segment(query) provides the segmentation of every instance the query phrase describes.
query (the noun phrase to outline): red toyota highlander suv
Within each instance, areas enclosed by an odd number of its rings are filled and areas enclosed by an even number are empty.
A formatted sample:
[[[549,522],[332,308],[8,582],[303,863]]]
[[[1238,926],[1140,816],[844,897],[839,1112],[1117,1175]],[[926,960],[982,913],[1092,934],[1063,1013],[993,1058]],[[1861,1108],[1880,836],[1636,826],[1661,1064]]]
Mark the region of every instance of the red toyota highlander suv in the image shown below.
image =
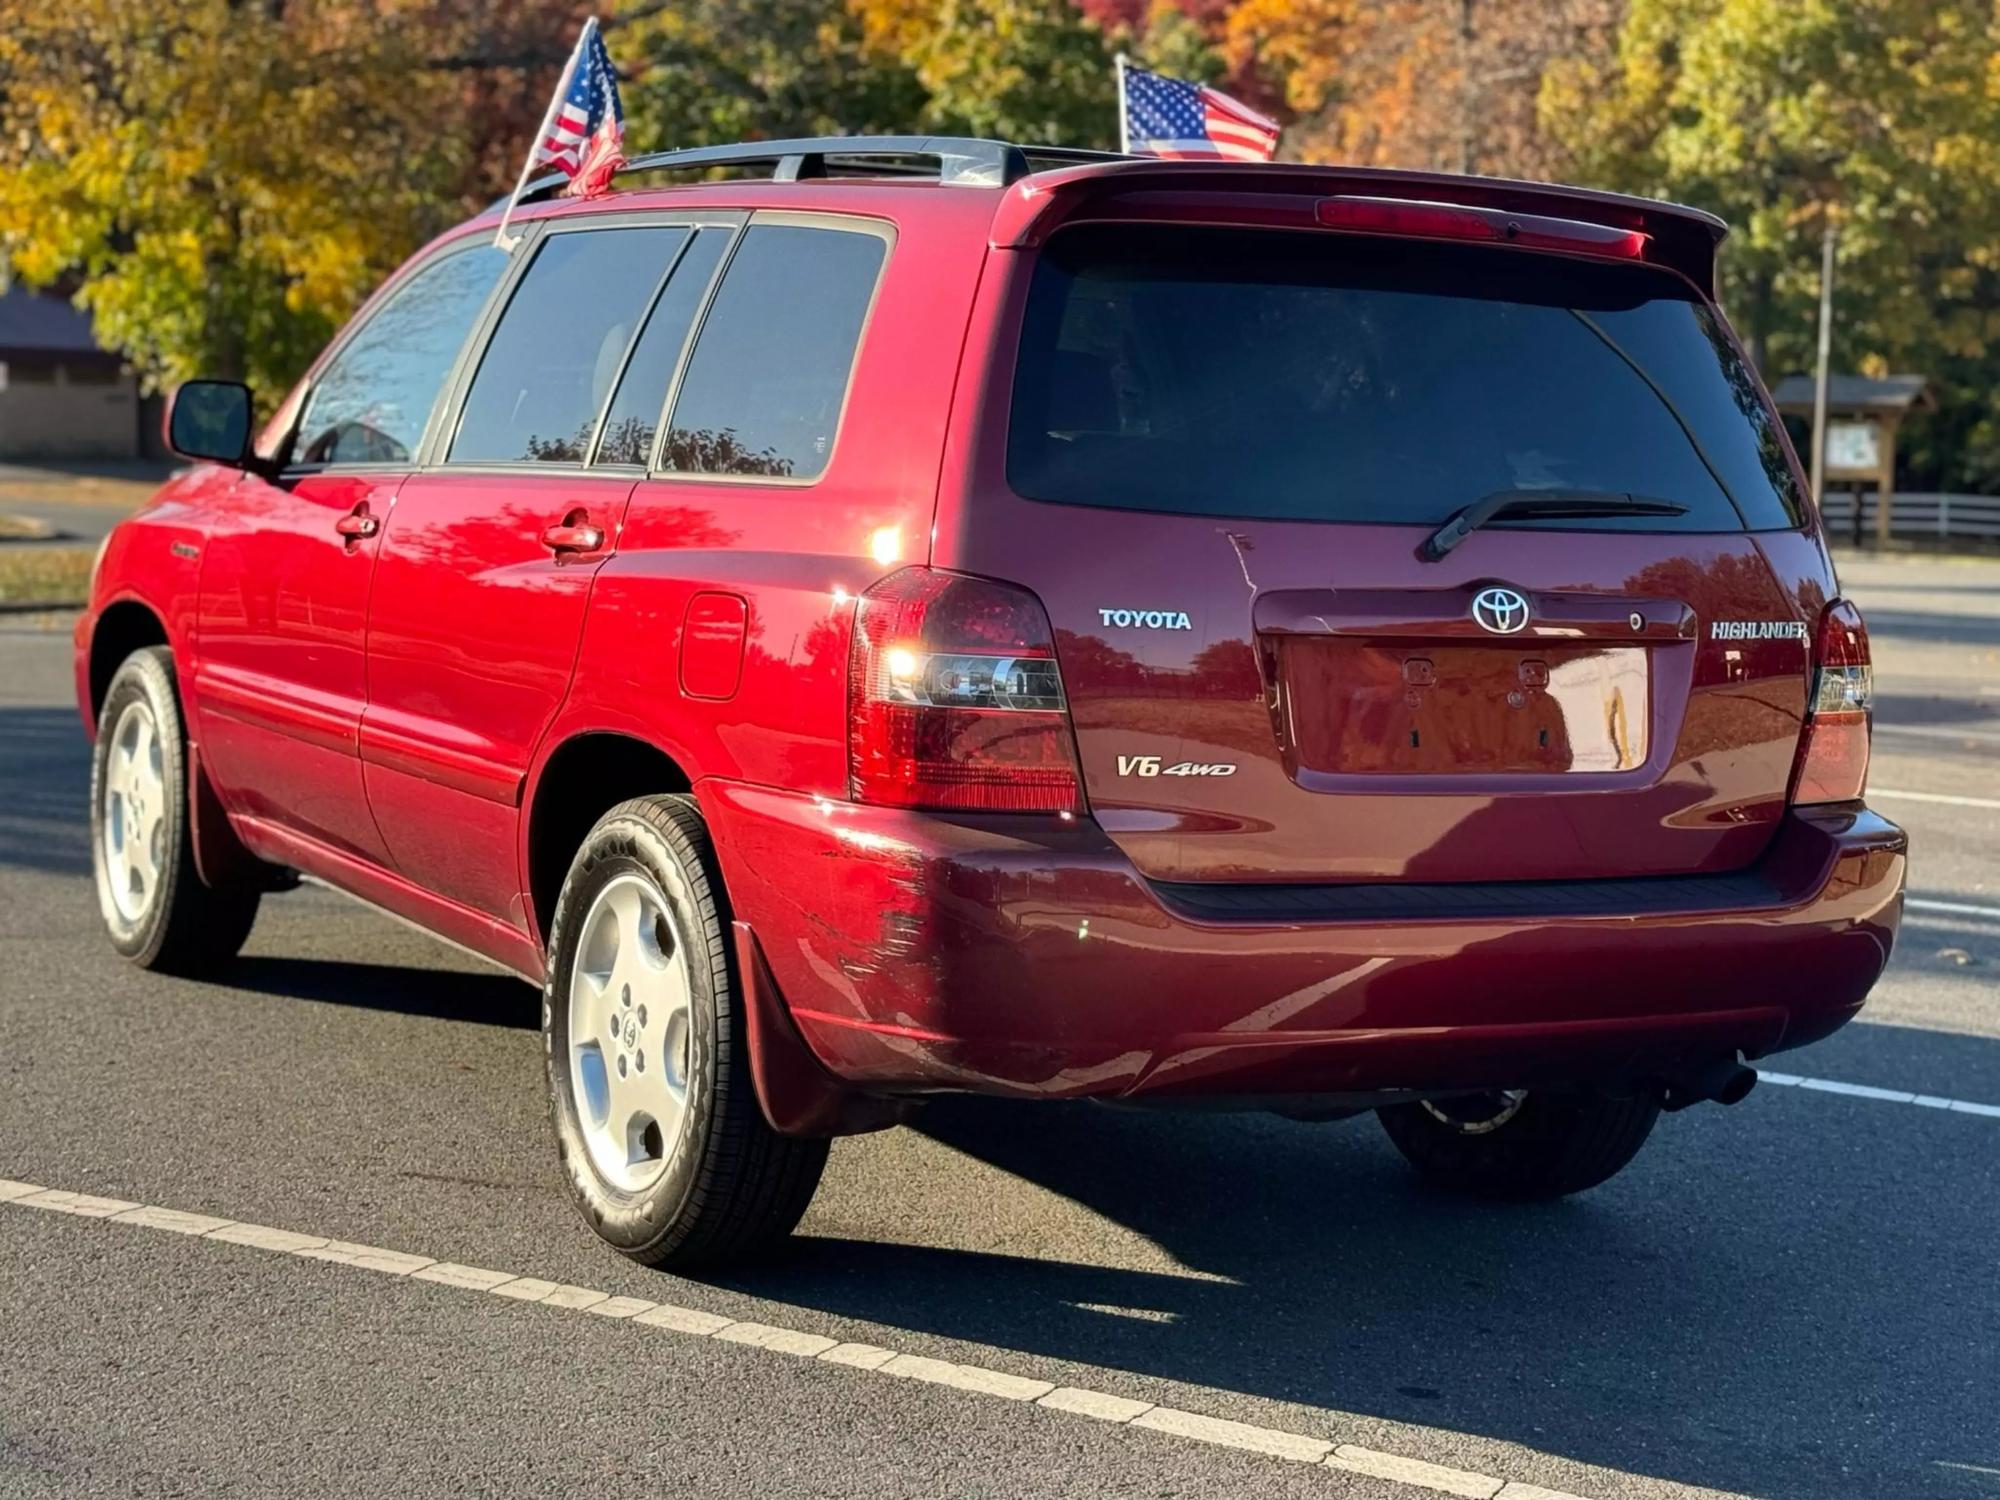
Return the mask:
[[[1754,1058],[1821,1039],[1855,1014],[1891,953],[1905,876],[1905,836],[1864,806],[1871,660],[1773,408],[1712,298],[1719,221],[1683,207],[1545,185],[1340,168],[1163,163],[947,138],[770,142],[637,159],[606,198],[535,201],[504,248],[489,213],[424,249],[376,295],[253,439],[248,392],[229,382],[184,385],[167,419],[173,446],[197,462],[110,537],[75,639],[78,698],[96,738],[92,802],[97,891],[113,943],[136,963],[187,972],[231,957],[266,893],[302,875],[362,898],[541,985],[554,1135],[573,1196],[606,1241],[651,1264],[735,1257],[789,1233],[813,1192],[832,1136],[890,1125],[934,1092],[1254,1107],[1320,1120],[1371,1111],[1427,1177],[1478,1194],[1549,1197],[1597,1184],[1630,1160],[1663,1108],[1743,1097]]]

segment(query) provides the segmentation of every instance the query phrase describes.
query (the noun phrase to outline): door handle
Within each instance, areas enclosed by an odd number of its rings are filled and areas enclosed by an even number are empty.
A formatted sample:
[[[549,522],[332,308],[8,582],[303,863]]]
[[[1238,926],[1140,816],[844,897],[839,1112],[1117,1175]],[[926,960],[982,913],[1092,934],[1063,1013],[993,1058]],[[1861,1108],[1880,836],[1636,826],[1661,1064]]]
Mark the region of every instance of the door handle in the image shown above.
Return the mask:
[[[335,531],[350,542],[356,541],[374,536],[379,531],[379,520],[364,509],[359,509],[337,519],[335,523]]]
[[[571,517],[546,527],[541,534],[542,543],[556,553],[590,553],[600,550],[604,543],[604,534],[601,529],[581,520],[581,513],[572,513]]]

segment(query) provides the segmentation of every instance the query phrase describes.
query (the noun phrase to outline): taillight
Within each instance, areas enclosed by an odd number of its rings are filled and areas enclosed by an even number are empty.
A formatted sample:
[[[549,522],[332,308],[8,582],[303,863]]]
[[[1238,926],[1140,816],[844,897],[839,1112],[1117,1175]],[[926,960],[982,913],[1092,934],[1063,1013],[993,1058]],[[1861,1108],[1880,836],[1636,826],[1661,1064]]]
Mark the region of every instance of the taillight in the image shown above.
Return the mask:
[[[1516,246],[1627,259],[1642,259],[1650,237],[1643,232],[1576,220],[1443,203],[1360,196],[1341,196],[1320,200],[1315,207],[1318,222],[1330,228],[1403,236],[1483,241]]]
[[[1863,797],[1869,761],[1872,711],[1872,670],[1866,626],[1858,609],[1847,601],[1837,600],[1825,607],[1815,642],[1812,682],[1805,727],[1790,800],[1798,804],[1854,801]]]
[[[1005,584],[913,566],[886,577],[858,598],[850,664],[850,780],[853,799],[874,804],[946,810],[1080,811],[1080,784],[1067,706],[1047,614],[1033,595]]]

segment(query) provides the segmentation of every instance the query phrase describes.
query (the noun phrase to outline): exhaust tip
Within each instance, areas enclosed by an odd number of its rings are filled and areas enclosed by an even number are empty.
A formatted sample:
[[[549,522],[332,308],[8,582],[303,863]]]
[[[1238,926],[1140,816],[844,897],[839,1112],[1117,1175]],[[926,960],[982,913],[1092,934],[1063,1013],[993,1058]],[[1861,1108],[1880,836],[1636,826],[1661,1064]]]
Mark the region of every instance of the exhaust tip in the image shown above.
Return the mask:
[[[1734,1058],[1718,1058],[1704,1063],[1690,1064],[1662,1077],[1662,1107],[1671,1112],[1705,1101],[1733,1106],[1751,1094],[1759,1079],[1756,1070]]]
[[[1715,1102],[1725,1105],[1738,1104],[1752,1092],[1758,1081],[1758,1075],[1755,1069],[1739,1062],[1729,1065],[1728,1075],[1714,1095]]]

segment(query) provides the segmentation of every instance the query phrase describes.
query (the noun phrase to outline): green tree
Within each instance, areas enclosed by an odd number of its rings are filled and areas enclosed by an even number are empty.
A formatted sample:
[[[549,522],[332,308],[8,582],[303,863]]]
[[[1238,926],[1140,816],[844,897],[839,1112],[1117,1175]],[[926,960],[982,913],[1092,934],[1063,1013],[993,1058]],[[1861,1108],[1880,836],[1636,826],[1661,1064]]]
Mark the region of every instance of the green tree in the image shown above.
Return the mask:
[[[821,134],[908,132],[915,125],[927,97],[912,67],[890,49],[874,44],[859,13],[827,0],[683,0],[665,7],[649,4],[628,7],[630,20],[611,12],[607,26],[608,45],[624,75],[630,149],[667,149],[735,141]]]
[[[878,43],[889,45],[917,77],[927,96],[921,119],[930,128],[1029,142],[1094,147],[1115,146],[1118,136],[1112,51],[1103,32],[1068,0],[938,0],[917,4],[859,0],[859,9],[879,15],[900,12],[900,25],[875,27]]]
[[[1550,70],[1539,101],[1545,127],[1569,146],[1587,180],[1688,201],[1722,214],[1734,227],[1721,259],[1724,300],[1766,376],[1810,367],[1815,330],[1820,240],[1829,217],[1840,227],[1835,366],[1875,374],[1910,370],[1938,380],[1944,410],[1911,433],[1907,467],[1916,481],[1955,487],[2000,484],[2000,14],[1990,0],[1631,0],[1613,60],[1572,62]]]

